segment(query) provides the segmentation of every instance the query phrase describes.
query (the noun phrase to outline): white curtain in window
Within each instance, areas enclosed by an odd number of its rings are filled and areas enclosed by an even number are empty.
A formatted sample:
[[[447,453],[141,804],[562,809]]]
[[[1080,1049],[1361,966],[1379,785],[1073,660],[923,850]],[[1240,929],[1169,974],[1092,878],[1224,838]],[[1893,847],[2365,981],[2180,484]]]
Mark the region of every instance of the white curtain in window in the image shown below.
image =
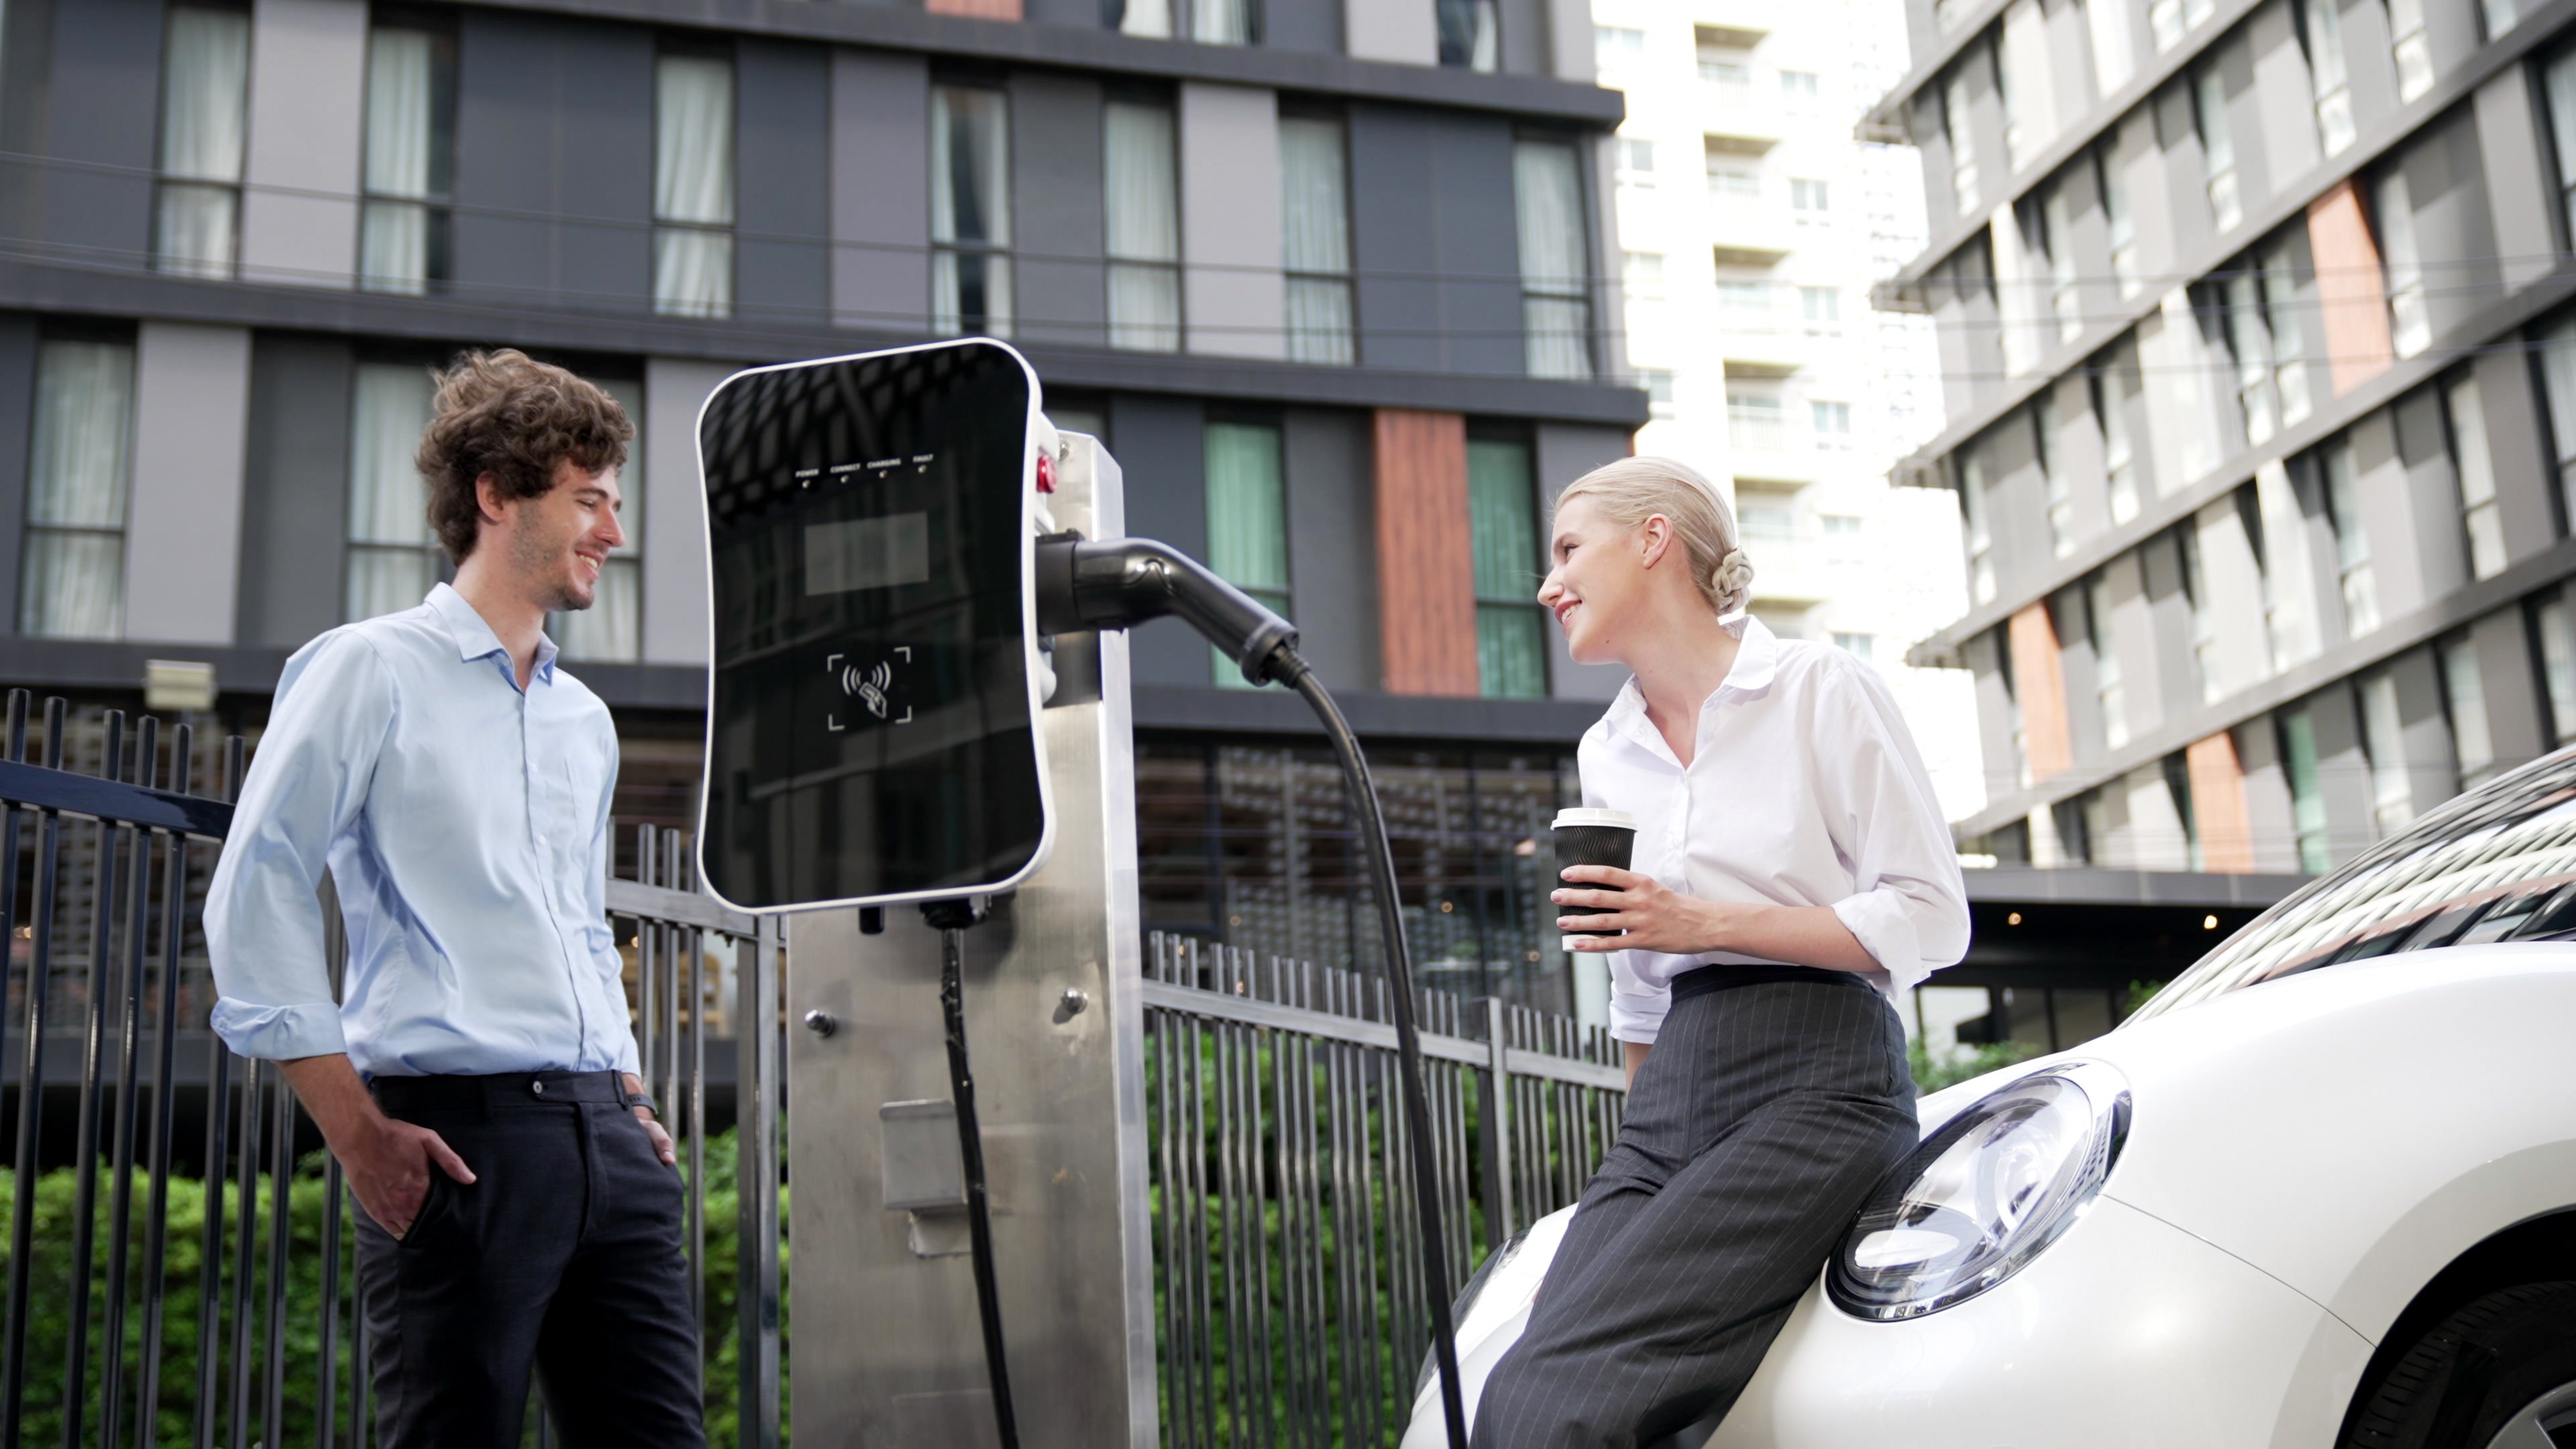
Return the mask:
[[[356,371],[352,410],[345,617],[353,621],[416,606],[437,578],[437,560],[426,515],[427,492],[413,459],[433,410],[434,386],[425,368],[397,364],[364,363]]]
[[[2391,172],[2381,180],[2375,200],[2392,326],[2392,344],[2398,357],[2411,357],[2429,345],[2431,329],[2422,263],[2409,187],[2403,170]]]
[[[121,634],[123,541],[130,473],[133,415],[133,349],[119,344],[53,341],[40,347],[31,453],[27,520],[29,525],[21,597],[20,632],[45,637],[114,638]]]
[[[1295,361],[1349,365],[1354,359],[1348,204],[1347,159],[1342,125],[1327,119],[1289,117],[1280,122],[1285,233],[1283,253],[1288,278],[1286,293],[1289,357]]]
[[[656,67],[655,215],[664,226],[655,232],[655,310],[672,315],[719,317],[729,314],[732,290],[732,238],[728,232],[701,228],[729,228],[734,220],[734,76],[728,60],[698,56],[662,56]]]
[[[1112,346],[1152,350],[1176,350],[1179,345],[1180,303],[1178,269],[1179,247],[1173,113],[1166,107],[1113,101],[1105,107],[1105,188],[1110,330]]]
[[[2125,84],[2135,70],[2129,30],[2130,0],[2086,0],[2085,7],[2098,95],[2107,96]]]
[[[2554,141],[2566,220],[2572,226],[2576,226],[2576,188],[2568,184],[2576,179],[2576,53],[2568,53],[2550,62],[2545,71],[2545,92]]]
[[[933,255],[934,324],[943,334],[974,330],[1007,336],[1012,313],[1010,276],[1007,258],[946,249],[953,245],[1007,249],[1011,239],[1006,98],[1000,91],[970,87],[939,86],[932,92],[932,236],[943,247]]]
[[[159,141],[163,182],[156,201],[156,264],[162,269],[190,275],[229,277],[235,257],[236,215],[244,159],[250,18],[246,12],[179,7],[169,13]]]
[[[1251,41],[1250,0],[1191,0],[1191,34],[1193,39],[1202,43],[1244,45]]]
[[[1587,287],[1588,253],[1583,232],[1584,212],[1576,154],[1570,145],[1553,142],[1521,142],[1515,148],[1517,231],[1524,287],[1525,359],[1529,375],[1578,379],[1592,376]]]
[[[1172,0],[1125,0],[1118,27],[1125,34],[1154,38],[1169,38],[1172,34]]]
[[[428,197],[431,163],[431,103],[433,36],[419,31],[380,28],[369,35],[363,185],[370,198],[363,209],[359,284],[367,290],[417,294],[425,289],[428,263],[428,213],[411,200],[380,199]]]
[[[2540,340],[2543,377],[2564,503],[2576,505],[2576,455],[2576,318],[2557,322],[2545,330]]]

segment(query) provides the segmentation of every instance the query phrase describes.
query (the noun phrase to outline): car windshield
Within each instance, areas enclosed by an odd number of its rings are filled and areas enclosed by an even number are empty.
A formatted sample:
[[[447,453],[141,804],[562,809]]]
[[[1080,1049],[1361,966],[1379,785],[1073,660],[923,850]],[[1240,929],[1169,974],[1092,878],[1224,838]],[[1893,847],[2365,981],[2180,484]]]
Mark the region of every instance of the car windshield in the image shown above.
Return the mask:
[[[2145,1019],[2248,986],[2339,963],[2434,947],[2547,937],[2576,931],[2576,749],[2546,758],[2464,794],[2344,867],[2303,887],[2209,953],[2129,1019]]]

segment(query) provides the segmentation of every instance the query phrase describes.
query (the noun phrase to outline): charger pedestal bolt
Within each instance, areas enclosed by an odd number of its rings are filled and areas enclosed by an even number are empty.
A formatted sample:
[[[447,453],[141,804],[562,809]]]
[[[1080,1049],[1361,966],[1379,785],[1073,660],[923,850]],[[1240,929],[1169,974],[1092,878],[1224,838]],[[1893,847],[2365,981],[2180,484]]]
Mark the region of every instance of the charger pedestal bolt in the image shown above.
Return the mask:
[[[836,1018],[826,1011],[819,1009],[813,1009],[805,1013],[802,1019],[804,1025],[817,1036],[827,1038],[834,1034],[838,1025]]]
[[[1089,1003],[1088,994],[1079,988],[1067,988],[1063,992],[1059,1002],[1061,1014],[1066,1017],[1081,1013]]]

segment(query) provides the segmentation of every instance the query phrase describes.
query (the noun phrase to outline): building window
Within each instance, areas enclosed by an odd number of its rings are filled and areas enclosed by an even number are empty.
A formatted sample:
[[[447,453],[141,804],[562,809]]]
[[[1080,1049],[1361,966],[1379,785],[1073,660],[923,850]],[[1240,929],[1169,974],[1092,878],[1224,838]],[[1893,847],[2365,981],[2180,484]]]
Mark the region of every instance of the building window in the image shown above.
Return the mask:
[[[1802,316],[1809,335],[1837,335],[1840,331],[1839,303],[1841,294],[1838,288],[1801,286],[1799,290]]]
[[[1801,224],[1822,225],[1828,220],[1829,202],[1828,184],[1824,180],[1793,178],[1790,182],[1791,204],[1794,218]]]
[[[2280,752],[2292,801],[2294,830],[2301,869],[2308,874],[2321,874],[2331,866],[2326,827],[2326,812],[2318,784],[2318,761],[2313,723],[2309,712],[2303,708],[2286,712],[2279,719]]]
[[[2060,344],[2074,340],[2081,332],[2084,324],[2069,209],[2069,198],[2064,185],[2051,186],[2039,210],[2041,238],[2050,280],[2050,306],[2056,321],[2056,336]]]
[[[2210,19],[2215,10],[2216,0],[2150,0],[2148,11],[2150,27],[2158,53],[2171,50],[2193,28]]]
[[[124,539],[131,476],[135,350],[126,343],[48,339],[38,349],[18,632],[35,637],[114,639],[122,636]]]
[[[1958,68],[1945,78],[1942,89],[1943,126],[1951,157],[1954,204],[1961,217],[1972,215],[1978,210],[1980,193],[1970,96],[1965,68]]]
[[[1973,601],[1979,604],[1990,603],[1996,595],[1996,579],[1981,457],[1972,449],[1962,453],[1958,468],[1958,484]]]
[[[1166,39],[1183,37],[1207,44],[1246,45],[1253,41],[1251,0],[1104,0],[1104,19],[1108,27],[1130,35]]]
[[[1738,521],[1744,541],[1791,542],[1796,538],[1795,512],[1790,502],[1776,495],[1747,493],[1742,495]]]
[[[2093,409],[2101,432],[2109,511],[2114,525],[2130,522],[2139,512],[2138,461],[2129,412],[2139,387],[2135,369],[2115,366],[2098,367],[2089,382]]]
[[[344,620],[356,621],[417,606],[440,577],[441,552],[427,521],[427,493],[414,457],[433,412],[435,384],[427,367],[368,361],[357,366],[352,395],[346,570],[344,584]]]
[[[2028,736],[2025,716],[2018,693],[2018,683],[2013,663],[2008,627],[1998,627],[1993,634],[1998,665],[1998,678],[2006,704],[2008,754],[2013,767],[2014,788],[2027,790],[2033,782],[2028,753]]]
[[[734,151],[734,72],[730,60],[711,56],[666,54],[658,58],[656,73],[654,275],[654,311],[664,315],[712,318],[729,317],[733,298]]]
[[[1811,424],[1820,448],[1846,448],[1850,446],[1851,424],[1851,406],[1848,402],[1810,400]]]
[[[2077,543],[2071,488],[2057,454],[2058,420],[2054,388],[2043,392],[2030,411],[2034,458],[2041,476],[2053,557],[2063,558],[2073,551]]]
[[[1733,165],[1721,164],[1714,156],[1709,158],[1707,170],[1708,189],[1711,199],[1722,204],[1749,206],[1758,205],[1762,196],[1761,178],[1756,172]]]
[[[2559,481],[2561,517],[2576,527],[2576,316],[2560,318],[2543,329],[2538,339],[2542,374]]]
[[[1209,565],[1222,577],[1276,613],[1289,614],[1289,574],[1281,435],[1276,425],[1211,420],[1205,432],[1206,497],[1209,523]],[[1223,687],[1251,687],[1227,652],[1211,648],[1216,680]]]
[[[1481,694],[1486,697],[1533,698],[1546,695],[1545,611],[1534,599],[1539,580],[1534,475],[1528,446],[1520,440],[1470,437],[1467,452]]]
[[[2315,116],[2322,149],[2328,157],[2338,154],[2352,143],[2356,134],[2338,0],[2305,0],[2298,11],[2311,71]],[[2403,5],[2407,0],[2392,0],[2392,5]]]
[[[1113,348],[1175,352],[1180,347],[1181,303],[1174,116],[1168,106],[1113,100],[1104,107],[1104,161],[1109,339]]]
[[[2368,535],[2359,504],[2357,466],[2350,439],[2338,438],[2321,450],[2321,464],[2326,486],[2329,519],[2335,540],[2338,576],[2345,611],[2346,637],[2355,639],[2375,631],[2381,623]]]
[[[2163,780],[2183,835],[2186,869],[2196,872],[2206,869],[2191,787],[2188,758],[2184,751],[2166,755],[2160,763]]]
[[[2569,50],[2549,62],[2544,72],[2544,87],[2557,165],[2556,176],[2561,201],[2562,221],[2570,235],[2576,235],[2576,50]]]
[[[1605,74],[1643,60],[1646,35],[1641,28],[1595,25],[1595,42],[1596,69]]]
[[[1724,105],[1744,105],[1751,100],[1752,64],[1750,55],[1739,48],[1714,44],[1704,40],[1697,45],[1697,63],[1700,80],[1715,90],[1714,101]]]
[[[2390,673],[2382,671],[2361,678],[2357,690],[2363,748],[2368,760],[2372,786],[2373,816],[2377,835],[2383,839],[2409,823],[2414,817],[2410,772],[2407,766],[2404,731],[2396,682]]]
[[[629,663],[641,658],[641,545],[648,520],[645,513],[644,396],[639,380],[592,377],[594,382],[611,395],[638,427],[619,477],[622,502],[619,518],[623,541],[604,562],[590,609],[558,612],[550,617],[548,627],[564,658]]]
[[[1715,283],[1716,297],[1722,323],[1749,331],[1767,330],[1771,308],[1771,284],[1751,281],[1722,280]]]
[[[1874,635],[1866,633],[1834,631],[1830,636],[1833,645],[1846,651],[1866,662],[1873,658]]]
[[[2106,749],[2125,747],[2129,737],[2121,663],[2113,632],[2112,604],[2107,579],[2098,573],[2087,579],[2084,588],[2088,640],[2094,657],[2097,695]]]
[[[2311,406],[2298,287],[2288,246],[2277,246],[2259,263],[2267,338],[2271,349],[2275,389],[2282,426],[2295,425],[2309,415]]]
[[[1617,140],[1617,180],[1624,185],[1651,187],[1655,185],[1656,147],[1652,140],[1622,137]]]
[[[2431,330],[2424,277],[2408,183],[2403,170],[2391,169],[2377,184],[2375,200],[2394,351],[2401,357],[2411,357],[2428,346]]]
[[[224,279],[234,275],[247,124],[246,112],[251,16],[244,10],[183,5],[172,7],[167,17],[159,135],[159,180],[156,193],[154,263],[157,270],[188,276]]]
[[[2437,645],[2445,707],[2454,741],[2458,772],[2458,788],[2466,791],[2493,775],[2495,760],[2481,677],[2474,641],[2467,637],[2455,637]]]
[[[2485,579],[2502,571],[2508,562],[2492,464],[2477,385],[2473,377],[2462,375],[2445,384],[2443,395],[2456,476],[2458,481],[2470,569],[2474,578]]]
[[[2430,89],[2435,79],[2426,24],[2424,0],[2388,0],[2389,19],[2401,101],[2412,101]]]
[[[1347,156],[1343,125],[1337,120],[1290,116],[1280,120],[1286,234],[1284,240],[1289,358],[1294,361],[1348,366],[1356,361]]]
[[[979,333],[1008,337],[1012,318],[1011,236],[1007,96],[995,89],[941,84],[932,88],[932,206],[934,327],[942,334]]]
[[[2536,605],[2532,618],[2541,661],[2552,745],[2564,744],[2576,738],[2576,637],[2571,637],[2568,612],[2563,599],[2552,597]]]
[[[363,290],[418,295],[451,279],[450,226],[455,140],[455,40],[450,34],[415,28],[378,27],[370,32],[367,67],[362,210],[358,283]]]
[[[1864,525],[1864,519],[1857,515],[1827,513],[1819,515],[1819,522],[1823,535],[1839,547],[1849,547],[1861,535]]]
[[[1438,41],[1438,61],[1441,66],[1490,73],[1499,69],[1499,20],[1496,0],[1434,0]]]
[[[1784,101],[1791,109],[1812,109],[1817,102],[1819,94],[1819,77],[1817,73],[1793,70],[1781,70],[1779,76]]]
[[[1623,253],[1621,278],[1624,289],[1631,298],[1660,300],[1664,295],[1665,259],[1662,253],[1630,251]]]
[[[1589,271],[1579,167],[1573,146],[1559,141],[1521,141],[1515,145],[1516,212],[1522,274],[1526,369],[1530,376],[1586,380],[1594,375],[1590,346],[1590,305],[1586,280]]]
[[[2259,446],[2273,437],[2277,422],[2272,393],[2274,379],[2271,349],[2259,275],[2241,266],[2223,287],[2225,335],[2233,363],[2245,437],[2250,445]]]
[[[2134,297],[2142,290],[2143,282],[2138,266],[2134,221],[2128,203],[2126,178],[2120,166],[2104,151],[2096,151],[2095,158],[2097,179],[2101,187],[2112,270],[2122,299]]]
[[[2193,664],[2203,704],[2214,703],[2221,697],[2223,682],[2216,664],[2217,632],[2195,523],[2186,520],[2172,532],[2176,547],[2178,571],[2190,614]]]
[[[1727,395],[1730,446],[1741,449],[1778,450],[1786,447],[1786,430],[1781,399],[1777,394],[1730,388]]]
[[[2195,121],[2203,151],[2205,190],[2211,209],[2215,231],[2222,234],[2232,230],[2242,221],[2241,202],[2224,83],[2215,66],[2204,66],[2191,82]]]
[[[2492,41],[2505,35],[2518,23],[2520,7],[2517,0],[2481,0],[2487,40]]]
[[[2131,0],[2086,0],[2084,5],[2096,80],[2096,96],[2107,97],[2120,89],[2135,72],[2130,44],[2129,17],[2131,13]]]
[[[1678,415],[1674,399],[1674,372],[1666,369],[1639,369],[1639,381],[1648,394],[1650,416],[1658,418],[1670,418]]]

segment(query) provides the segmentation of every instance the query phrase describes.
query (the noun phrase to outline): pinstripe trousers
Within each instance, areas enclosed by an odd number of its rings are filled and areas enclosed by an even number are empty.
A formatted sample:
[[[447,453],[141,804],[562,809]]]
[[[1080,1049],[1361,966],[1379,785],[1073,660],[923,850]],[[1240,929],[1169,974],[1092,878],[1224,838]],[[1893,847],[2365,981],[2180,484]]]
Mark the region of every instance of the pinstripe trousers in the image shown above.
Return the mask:
[[[1495,1367],[1483,1394],[1472,1440],[1477,1449],[1621,1449],[1668,1435],[1731,1406],[1869,1192],[1918,1142],[1902,1025],[1887,999],[1855,975],[1752,967],[1779,979],[1730,982],[1721,967],[1686,974],[1628,1098],[1621,1134],[1585,1193],[1541,1287],[1525,1334]]]

